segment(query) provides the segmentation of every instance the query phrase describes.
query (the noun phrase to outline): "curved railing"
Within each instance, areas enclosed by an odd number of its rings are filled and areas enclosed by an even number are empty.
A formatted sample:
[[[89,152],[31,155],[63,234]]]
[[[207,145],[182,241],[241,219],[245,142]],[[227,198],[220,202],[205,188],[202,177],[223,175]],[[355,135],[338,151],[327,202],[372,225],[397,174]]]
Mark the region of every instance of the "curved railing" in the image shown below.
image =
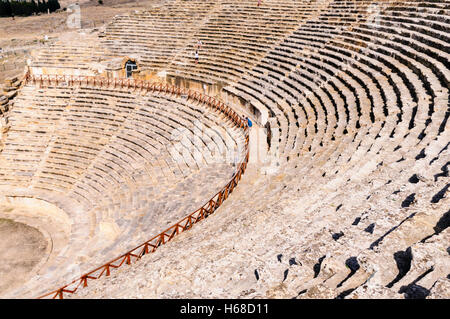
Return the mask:
[[[245,139],[245,155],[242,161],[238,165],[237,171],[226,185],[208,201],[201,207],[164,231],[120,256],[87,273],[84,274],[70,283],[37,298],[63,298],[64,294],[74,294],[80,287],[87,287],[88,280],[101,278],[103,275],[109,276],[112,270],[120,267],[125,264],[129,264],[140,259],[144,255],[154,252],[157,248],[173,239],[176,235],[189,229],[196,223],[206,218],[210,215],[227,199],[239,182],[247,167],[249,156],[249,133],[247,123],[232,109],[221,101],[214,98],[192,90],[179,88],[171,85],[131,79],[122,79],[118,78],[110,79],[93,76],[32,75],[28,72],[25,76],[25,83],[29,83],[38,84],[42,86],[61,85],[90,85],[104,87],[135,89],[145,90],[149,92],[162,92],[186,97],[208,105],[224,114],[238,127],[244,129]]]

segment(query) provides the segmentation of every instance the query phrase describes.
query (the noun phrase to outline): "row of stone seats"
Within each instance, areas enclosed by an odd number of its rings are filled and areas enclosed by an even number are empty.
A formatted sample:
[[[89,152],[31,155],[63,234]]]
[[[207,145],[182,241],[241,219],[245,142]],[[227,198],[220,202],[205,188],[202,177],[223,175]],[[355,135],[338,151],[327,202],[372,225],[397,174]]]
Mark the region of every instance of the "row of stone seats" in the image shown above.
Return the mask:
[[[309,38],[311,35],[312,34],[308,34],[307,38],[308,36],[308,40]],[[273,56],[270,57],[273,58]],[[276,59],[275,57],[274,59]],[[323,37],[323,36],[322,35],[322,37]],[[277,53],[278,53],[278,52],[277,51]],[[273,59],[272,60],[273,62]],[[305,74],[305,76],[306,76],[306,75]]]
[[[204,204],[205,200],[217,193],[230,179],[235,169],[232,164],[244,157],[245,134],[222,115],[207,106],[189,101],[184,97],[160,93],[130,92],[124,89],[103,88],[86,86],[50,86],[40,88],[29,83],[22,88],[10,113],[11,129],[5,139],[5,148],[0,154],[0,193],[9,198],[31,197],[52,203],[65,211],[72,222],[67,249],[51,259],[27,285],[11,293],[13,295],[35,294],[37,286],[43,294],[48,286],[56,286],[67,281],[68,269],[76,263],[81,271],[88,271],[102,261],[106,262],[163,230]],[[102,256],[100,260],[92,256]]]
[[[359,169],[353,165],[347,175],[340,176],[341,182],[340,186],[351,196],[336,192],[330,200],[334,201],[337,213],[332,214],[339,218],[351,213],[353,217],[345,217],[347,221],[342,226],[332,227],[319,238],[313,238],[321,242],[325,241],[328,235],[340,244],[337,245],[351,249],[346,252],[346,256],[359,255],[361,247],[366,247],[372,255],[368,261],[364,256],[358,256],[358,260],[364,260],[365,267],[372,268],[368,273],[373,275],[373,267],[379,267],[375,279],[371,280],[384,287],[395,278],[396,270],[393,254],[424,238],[433,232],[432,228],[445,213],[445,202],[433,200],[446,183],[444,179],[437,183],[433,183],[433,178],[448,162],[448,155],[444,156],[442,146],[448,138],[448,132],[434,141],[426,151],[426,156],[418,160],[412,156],[405,156],[406,160],[399,161],[391,160],[385,155],[381,158],[385,161],[378,165],[375,171],[363,179],[359,178],[357,183],[351,179]],[[329,247],[314,257],[318,260],[330,251]],[[414,177],[414,172],[425,172],[420,174],[420,181]],[[358,203],[357,207],[353,204],[346,208],[346,203]],[[438,270],[435,274],[442,277],[442,272]],[[362,285],[368,276],[355,286]],[[382,265],[376,261],[381,259],[385,261]],[[338,295],[340,291],[333,291],[334,297]],[[363,243],[361,237],[363,233],[366,237]],[[342,272],[344,277],[348,270]],[[434,202],[440,202],[438,207]],[[329,178],[334,178],[332,173]]]
[[[217,15],[213,15],[195,34],[192,40],[187,44],[182,53],[174,59],[169,67],[172,72],[185,78],[203,79],[207,78],[216,81],[227,81],[237,79],[255,62],[263,56],[269,49],[283,38],[285,34],[296,27],[298,19],[313,13],[314,7],[294,4],[290,1],[267,2],[264,6],[256,7],[254,1],[245,1],[235,2],[223,3]],[[192,71],[193,55],[196,49],[196,39],[201,39],[203,43],[200,53],[200,64]]]
[[[162,7],[115,17],[105,28],[98,38],[91,34],[73,34],[70,39],[62,39],[57,43],[37,52],[32,64],[36,69],[45,68],[57,68],[63,72],[76,67],[78,73],[93,73],[93,62],[127,56],[137,57],[140,69],[154,71],[167,70],[169,75],[181,76],[186,78],[211,82],[235,80],[245,73],[249,66],[253,65],[269,50],[297,27],[298,20],[307,19],[318,14],[330,1],[314,1],[304,4],[284,0],[276,1],[266,1],[263,6],[257,7],[253,1],[242,1],[233,0],[220,2],[208,1],[174,1]],[[194,54],[199,39],[204,43],[200,51],[201,63],[195,67]]]
[[[257,63],[234,85],[227,86],[226,91],[241,97],[258,109],[267,111],[276,134],[272,134],[271,149],[276,161],[281,162],[274,176],[259,176],[241,184],[244,188],[233,195],[217,213],[187,234],[183,234],[166,249],[158,251],[137,265],[133,272],[119,271],[111,280],[93,282],[92,287],[80,291],[78,297],[172,297],[319,298],[372,297],[379,296],[399,297],[414,284],[432,292],[442,283],[447,283],[441,291],[448,298],[448,248],[449,232],[441,230],[448,226],[448,175],[449,155],[448,58],[448,3],[435,1],[398,3],[333,1],[325,13],[303,23]],[[402,258],[408,259],[408,246],[413,253],[411,271],[402,266]],[[379,6],[380,12],[373,22],[368,11],[372,4]],[[187,247],[194,238],[197,244],[193,251]],[[164,289],[166,281],[176,282],[169,289]]]
[[[145,68],[160,70],[166,61],[178,53],[178,51],[192,35],[193,31],[197,28],[208,15],[215,6],[214,2],[208,1],[195,1],[191,2],[179,1],[174,1],[162,7],[149,10],[149,12],[135,12],[127,15],[115,17],[113,21],[109,23],[103,35],[102,43],[118,56],[129,55],[138,55]]]
[[[231,1],[215,5],[210,2],[197,3],[187,9],[186,2],[176,2],[165,7],[118,17],[107,26],[102,42],[95,39],[83,39],[83,50],[74,49],[69,45],[57,45],[41,52],[33,66],[76,67],[83,71],[89,68],[89,60],[96,61],[102,57],[131,55],[140,57],[144,69],[159,70],[168,67],[169,73],[195,79],[225,80],[237,78],[245,72],[248,66],[255,62],[269,49],[297,26],[297,21],[302,19],[306,21],[318,15],[329,2],[313,2],[299,6],[288,1],[267,2],[261,7],[254,7],[254,1],[240,2]],[[201,53],[202,64],[194,68],[193,54],[198,39],[202,39],[204,43]],[[370,6],[371,2],[359,2],[354,16],[348,23],[356,22]],[[327,22],[345,23],[345,15],[335,17],[337,13],[330,14],[324,13],[321,18]],[[332,12],[339,12],[355,6],[353,3],[336,6],[331,3]],[[179,40],[168,43],[162,40],[163,36],[168,36]],[[77,51],[81,53],[85,51],[90,53],[79,57]],[[278,21],[282,16],[290,18],[282,21]],[[272,20],[279,25],[271,27]],[[171,61],[169,65],[160,61]],[[103,52],[104,45],[109,53]],[[233,35],[229,35],[229,30],[233,30]],[[256,36],[261,29],[261,37]],[[131,37],[133,45],[129,46]],[[254,15],[256,10],[260,15]]]
[[[37,69],[59,69],[61,74],[67,74],[68,69],[77,69],[68,74],[94,74],[94,70],[98,72],[93,64],[103,59],[111,59],[116,57],[101,45],[96,34],[87,33],[83,31],[77,32],[74,31],[60,37],[59,41],[50,44],[36,51],[32,51],[32,56],[31,67]]]
[[[380,168],[378,173],[357,183],[348,182],[340,186],[346,191],[317,192],[317,187],[303,186],[310,179],[314,179],[315,183],[326,187],[335,177],[323,177],[318,174],[297,174],[295,179],[286,178],[280,183],[278,175],[258,182],[234,196],[220,212],[176,240],[169,246],[144,259],[130,269],[120,270],[109,279],[90,282],[89,287],[78,292],[76,298],[145,297],[180,297],[187,296],[206,297],[219,296],[224,297],[239,296],[249,298],[290,298],[294,297],[307,298],[365,297],[386,296],[399,298],[398,289],[407,285],[433,267],[433,271],[418,283],[433,291],[435,280],[445,280],[448,257],[445,252],[449,232],[433,236],[420,245],[419,241],[431,234],[449,200],[442,201],[438,206],[430,203],[431,195],[436,193],[446,181],[442,179],[438,184],[430,183],[430,178],[440,170],[440,165],[449,158],[440,155],[418,184],[406,183],[404,170],[417,165],[412,158],[393,166]],[[395,284],[396,291],[385,287],[398,276],[395,253],[406,249],[411,244],[413,248],[413,263],[417,263],[408,274]],[[181,274],[197,280],[178,281],[169,289],[162,289],[165,280],[177,278]],[[398,204],[410,193],[419,190],[411,207],[402,207]],[[418,245],[429,254],[423,257],[415,251]],[[196,253],[187,247],[192,240],[196,240]],[[213,281],[207,281],[213,271],[216,275]],[[207,291],[203,287],[205,281],[211,286]],[[210,252],[206,261],[202,251]],[[421,159],[422,163],[430,161],[430,157]],[[238,237],[240,241],[231,241],[232,237]],[[225,284],[231,279],[233,285]],[[253,208],[248,210],[242,209],[247,206]],[[269,222],[271,231],[266,230]],[[286,228],[287,219],[290,227]]]
[[[227,225],[228,234],[216,236],[217,228],[207,222],[205,227],[191,235],[206,241],[201,245],[206,249],[213,238],[231,249],[226,239],[236,235],[240,250],[273,259],[274,263],[261,264],[256,257],[251,259],[252,266],[259,269],[261,280],[256,283],[254,296],[279,284],[283,268],[276,279],[269,278],[281,267],[273,254],[276,247],[298,255],[304,266],[298,274],[290,267],[286,283],[292,296],[306,289],[302,296],[311,297],[328,275],[335,274],[335,278],[327,282],[329,296],[336,297],[367,279],[371,269],[357,270],[350,281],[342,282],[349,274],[346,265],[348,259],[360,253],[362,248],[368,248],[384,235],[389,240],[373,246],[374,253],[363,267],[380,266],[377,257],[389,258],[389,270],[375,278],[379,284],[386,285],[395,278],[393,252],[405,249],[415,238],[395,243],[397,236],[405,236],[403,225],[412,224],[419,234],[427,233],[444,211],[447,200],[440,197],[445,191],[445,179],[433,177],[443,175],[448,161],[448,60],[448,5],[444,2],[411,2],[393,5],[375,1],[340,1],[312,2],[298,6],[299,11],[286,7],[281,32],[272,27],[271,15],[281,17],[275,6],[290,5],[286,2],[265,1],[260,9],[255,3],[231,1],[203,13],[211,16],[192,28],[183,17],[178,25],[192,38],[172,34],[174,49],[161,40],[161,30],[170,29],[170,22],[160,20],[154,23],[153,32],[136,33],[135,40],[139,47],[142,38],[156,48],[124,50],[126,34],[116,27],[123,23],[123,30],[142,30],[139,24],[150,25],[147,17],[139,20],[134,13],[109,26],[105,34],[108,48],[118,48],[120,54],[131,52],[141,55],[153,69],[168,67],[168,73],[207,82],[240,80],[226,90],[247,100],[258,109],[267,111],[271,116],[271,127],[276,129],[271,142],[271,151],[282,164],[280,174],[272,179],[261,179],[245,194],[225,207],[225,216],[215,220],[218,225]],[[166,259],[148,265],[153,271],[145,281],[157,283],[163,269],[178,260],[180,253],[204,271],[195,274],[207,282],[209,266],[189,255],[182,244],[175,244],[174,252],[166,251],[162,253]],[[265,219],[271,219],[271,232],[284,235],[276,240],[265,231],[245,233],[241,227]],[[217,265],[228,264],[250,269],[233,251],[225,256],[217,256]],[[414,212],[432,211],[425,218],[427,225],[422,225],[407,206],[411,201]],[[200,51],[200,64],[194,67],[193,54],[198,38],[205,44]],[[234,296],[245,289],[222,287],[215,293]],[[308,284],[303,283],[314,279],[316,266],[321,258],[325,271]],[[233,274],[226,269],[214,267],[221,279]],[[279,203],[295,212],[294,216],[286,210],[274,219],[274,212],[280,213]],[[200,5],[190,8],[184,7],[187,18],[194,15]],[[204,296],[201,288],[196,284],[186,290]],[[295,232],[286,229],[285,221],[292,218]],[[381,14],[371,16],[373,5],[378,5]],[[250,20],[247,15],[259,12],[259,21]],[[128,276],[121,286],[133,285]],[[169,7],[166,12],[178,12],[178,7]],[[262,32],[269,37],[269,42],[261,38]],[[354,269],[354,261],[349,260],[350,269]],[[186,276],[192,268],[184,266]],[[242,12],[233,12],[233,8],[240,8]],[[397,204],[404,199],[404,208]],[[419,173],[418,181],[411,177]]]
[[[421,103],[422,107],[415,114],[411,109],[411,102],[404,104],[403,111],[404,120],[398,119],[395,123],[405,129],[399,134],[395,134],[398,140],[389,144],[385,141],[377,146],[368,144],[363,152],[367,152],[367,148],[374,150],[367,153],[367,161],[372,156],[376,156],[379,152],[384,150],[380,146],[388,147],[383,151],[392,151],[395,146],[399,147],[404,146],[408,150],[402,153],[401,160],[405,157],[411,159],[420,152],[424,154],[433,152],[436,156],[438,151],[440,153],[446,150],[446,140],[448,140],[448,134],[442,135],[446,126],[448,126],[448,107],[446,108],[448,100],[448,90],[444,89],[448,86],[441,86],[436,76],[433,78],[434,74],[446,74],[443,64],[438,62],[433,66],[433,59],[427,56],[427,65],[434,67],[429,69],[421,68],[422,74],[418,72],[421,81],[426,82],[430,81],[432,85],[420,85],[419,79],[412,86],[413,92],[422,92],[426,86],[430,96],[437,98],[429,103]],[[342,162],[334,162],[329,159],[327,165],[327,169],[323,169],[324,172],[340,166],[346,162],[352,161],[354,165],[349,167],[347,175],[349,179],[355,176],[355,172],[359,171],[362,165],[360,164],[368,163],[363,158],[355,156],[355,151],[361,152],[361,141],[364,142],[361,138],[355,142],[360,143],[356,150],[350,148],[347,157],[342,156],[342,151],[336,152],[338,158],[342,158]],[[312,171],[313,167],[317,168],[318,158],[313,156],[314,164],[306,165],[302,161],[302,173],[307,174]],[[411,101],[411,98],[408,99],[408,89],[399,91],[400,112],[403,99]],[[434,172],[445,166],[446,161],[448,161],[448,157],[442,157],[439,164],[434,168]],[[345,47],[343,42],[342,45],[333,39],[331,49],[335,49],[341,47]],[[358,33],[354,32],[346,40],[345,44],[348,48],[348,43],[353,39],[357,38]],[[367,63],[367,49],[365,52],[366,56],[351,56],[358,61],[362,60]],[[392,131],[396,127],[392,127],[384,134],[380,132],[377,134],[369,134],[373,136],[377,135],[376,140],[379,134],[383,135]],[[307,39],[310,44],[312,34],[308,33],[305,37],[305,44]],[[410,123],[414,121],[420,128],[413,129]],[[435,219],[441,217],[442,211],[436,211]],[[387,107],[388,111],[396,107],[394,102]],[[375,57],[379,60],[383,61],[383,56],[379,54]],[[409,135],[409,141],[405,141],[403,146],[401,141]],[[404,165],[405,172],[408,165],[412,165],[410,160]],[[373,217],[373,221],[381,220],[381,216]],[[354,69],[348,73],[357,74],[359,73]],[[321,46],[320,51],[324,54],[325,49]],[[382,85],[381,88],[386,89],[389,85]],[[353,68],[357,64],[353,62],[351,64]],[[366,142],[370,142],[366,135],[365,138]],[[420,132],[426,132],[422,137]],[[313,177],[311,181],[318,182]],[[385,229],[381,231],[387,232],[389,228]],[[411,73],[407,75],[411,75],[414,80],[414,75]],[[433,160],[434,161],[440,157],[434,157]],[[306,73],[302,79],[307,78]],[[377,53],[381,48],[376,48]],[[441,51],[441,56],[446,54]],[[439,81],[444,84],[449,82]],[[408,48],[402,48],[407,52]],[[379,165],[385,165],[382,161]],[[359,131],[363,132],[366,131],[362,129]],[[322,142],[327,145],[329,142]],[[324,110],[326,105],[322,105]],[[320,138],[318,135],[313,137]],[[419,228],[416,232],[420,233]],[[401,84],[400,80],[396,82]],[[403,168],[398,171],[402,172]],[[368,69],[367,73],[371,72]],[[421,48],[419,46],[414,48]],[[321,38],[324,38],[322,34]],[[273,60],[277,60],[275,57]],[[404,67],[400,69],[406,69]],[[437,186],[435,189],[439,189]],[[433,123],[433,125],[428,124]]]
[[[176,0],[166,6],[149,9],[152,14],[150,15],[145,12],[134,12],[124,16],[117,16],[99,33],[94,30],[82,30],[78,32],[73,32],[61,37],[59,41],[45,48],[33,53],[34,57],[31,66],[37,70],[49,68],[58,69],[59,73],[86,74],[90,75],[104,72],[104,65],[96,67],[94,64],[103,60],[112,60],[117,57],[122,58],[126,56],[139,56],[140,66],[144,68],[159,68],[162,61],[175,54],[177,51],[192,34],[192,28],[198,26],[198,20],[204,19],[213,6],[214,2],[197,1],[193,3]],[[145,36],[145,41],[140,41],[147,32],[153,33],[153,38]],[[187,11],[188,5],[191,10],[194,3],[197,9],[195,13]],[[169,43],[162,38],[169,37],[174,41]],[[147,59],[149,50],[153,55],[152,59]],[[167,22],[179,19],[170,25]],[[170,8],[170,13],[165,8]]]

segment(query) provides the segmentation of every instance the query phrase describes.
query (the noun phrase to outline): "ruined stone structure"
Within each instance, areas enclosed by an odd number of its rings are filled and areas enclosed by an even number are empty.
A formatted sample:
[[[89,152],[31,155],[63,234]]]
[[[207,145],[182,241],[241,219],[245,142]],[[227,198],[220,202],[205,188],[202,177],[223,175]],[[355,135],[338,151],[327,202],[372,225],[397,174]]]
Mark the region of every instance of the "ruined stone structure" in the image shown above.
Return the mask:
[[[131,77],[191,88],[224,100],[241,114],[248,114],[255,123],[251,147],[261,143],[254,136],[264,137],[267,161],[254,161],[235,192],[213,215],[137,263],[113,272],[110,277],[94,281],[70,297],[112,298],[450,298],[450,217],[448,168],[450,163],[449,84],[450,4],[444,1],[410,1],[264,0],[260,7],[256,1],[174,1],[142,11],[116,17],[97,33],[77,34],[34,53],[30,74],[95,75],[107,78],[126,77],[125,63],[131,59],[137,66]],[[42,255],[48,260],[27,273],[28,279],[3,292],[7,297],[36,296],[67,282],[79,273],[71,272],[73,266],[86,270],[119,254],[197,207],[229,179],[234,166],[196,158],[180,163],[166,147],[173,144],[170,128],[183,127],[192,130],[196,125],[227,127],[215,137],[205,136],[204,145],[228,135],[233,148],[243,144],[243,134],[217,114],[179,97],[88,86],[38,86],[25,83],[14,99],[8,115],[9,128],[0,157],[0,218],[9,218],[36,228],[52,240],[54,247]],[[260,128],[270,128],[269,137],[258,133]],[[199,50],[199,63],[194,62],[194,51]],[[182,145],[190,151],[193,145]]]

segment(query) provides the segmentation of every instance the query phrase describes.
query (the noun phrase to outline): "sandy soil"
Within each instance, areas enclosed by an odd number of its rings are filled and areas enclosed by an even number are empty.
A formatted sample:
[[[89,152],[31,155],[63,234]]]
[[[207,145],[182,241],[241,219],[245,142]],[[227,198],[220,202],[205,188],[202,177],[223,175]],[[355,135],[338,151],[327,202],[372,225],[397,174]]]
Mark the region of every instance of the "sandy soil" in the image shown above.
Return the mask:
[[[0,219],[0,260],[3,260],[0,264],[0,293],[1,293],[21,283],[26,274],[30,272],[39,262],[45,255],[46,249],[48,244],[41,232],[35,228],[7,219]]]

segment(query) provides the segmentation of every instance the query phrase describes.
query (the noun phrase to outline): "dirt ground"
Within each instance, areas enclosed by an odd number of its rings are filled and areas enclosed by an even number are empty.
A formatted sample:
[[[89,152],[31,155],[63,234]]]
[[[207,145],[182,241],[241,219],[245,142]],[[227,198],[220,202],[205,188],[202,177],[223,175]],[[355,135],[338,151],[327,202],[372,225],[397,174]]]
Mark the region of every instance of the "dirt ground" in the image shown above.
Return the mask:
[[[25,17],[5,18],[0,18],[0,45],[4,45],[10,41],[16,40],[35,39],[38,37],[42,37],[46,34],[50,36],[62,32],[70,30],[67,24],[68,17],[72,12],[62,11],[49,14],[44,14]],[[99,26],[116,15],[130,11],[130,8],[142,8],[153,1],[119,0],[104,0],[104,5],[98,5],[96,1],[91,0],[87,1],[61,1],[61,3],[67,3],[63,8],[70,3],[79,3],[81,12],[81,24],[82,28],[88,28]]]
[[[0,218],[0,259],[2,262],[0,265],[0,294],[8,289],[21,283],[25,275],[33,269],[45,255],[46,249],[48,244],[41,232],[35,228],[7,219]]]

